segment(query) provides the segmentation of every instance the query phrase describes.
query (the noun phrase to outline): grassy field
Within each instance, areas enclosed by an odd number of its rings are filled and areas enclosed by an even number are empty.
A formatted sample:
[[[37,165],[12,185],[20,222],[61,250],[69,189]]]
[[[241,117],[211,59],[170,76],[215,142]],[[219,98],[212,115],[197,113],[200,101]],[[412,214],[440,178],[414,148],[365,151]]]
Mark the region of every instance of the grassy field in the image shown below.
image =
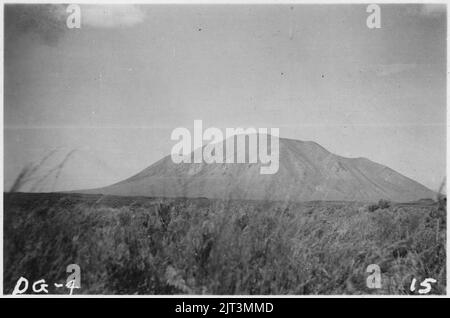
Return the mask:
[[[49,285],[49,293],[67,293],[67,289],[56,289],[52,284],[64,282],[67,276],[66,265],[75,263],[81,266],[81,287],[73,293],[92,294],[414,294],[409,290],[412,278],[420,282],[426,278],[436,279],[429,294],[444,294],[446,278],[445,230],[446,224],[446,211],[429,201],[399,205],[373,205],[361,203],[329,202],[288,203],[278,202],[228,201],[201,199],[173,199],[66,194],[37,194],[13,193],[4,195],[4,292],[10,294],[19,277],[24,276],[31,282],[44,278]],[[381,267],[382,285],[380,289],[368,289],[366,284],[368,264],[377,264]]]

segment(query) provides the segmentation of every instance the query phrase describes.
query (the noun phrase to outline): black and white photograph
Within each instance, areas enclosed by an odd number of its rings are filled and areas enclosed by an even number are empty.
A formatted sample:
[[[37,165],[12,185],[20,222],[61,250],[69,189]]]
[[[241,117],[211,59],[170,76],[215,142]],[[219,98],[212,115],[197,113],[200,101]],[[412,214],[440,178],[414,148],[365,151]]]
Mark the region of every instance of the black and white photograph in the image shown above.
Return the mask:
[[[18,3],[5,1],[3,7],[3,123],[2,294],[16,297],[41,296],[152,296],[156,295],[201,296],[435,296],[447,294],[446,185],[447,137],[447,3],[396,3],[255,2],[111,3]],[[207,313],[212,310],[271,312],[270,302],[225,308],[191,307],[183,302],[171,311]]]

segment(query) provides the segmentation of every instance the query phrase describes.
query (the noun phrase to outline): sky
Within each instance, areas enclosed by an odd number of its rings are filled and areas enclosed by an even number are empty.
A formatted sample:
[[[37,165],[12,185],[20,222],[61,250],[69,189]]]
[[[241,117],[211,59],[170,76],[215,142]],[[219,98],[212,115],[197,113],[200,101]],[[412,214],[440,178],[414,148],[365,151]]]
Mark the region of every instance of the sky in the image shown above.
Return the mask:
[[[331,152],[346,157],[364,157],[387,166],[436,191],[446,174],[446,11],[443,5],[381,5],[381,29],[368,29],[366,5],[297,5],[81,5],[81,29],[67,29],[65,5],[34,5],[10,6],[5,9],[4,94],[4,186],[7,191],[26,164],[39,162],[46,154],[52,154],[45,163],[48,170],[70,155],[62,170],[49,182],[35,186],[33,191],[55,191],[101,187],[128,178],[170,153],[175,141],[170,140],[171,131],[179,126],[193,129],[193,120],[202,119],[204,127],[233,127],[280,128],[280,137],[315,141]]]

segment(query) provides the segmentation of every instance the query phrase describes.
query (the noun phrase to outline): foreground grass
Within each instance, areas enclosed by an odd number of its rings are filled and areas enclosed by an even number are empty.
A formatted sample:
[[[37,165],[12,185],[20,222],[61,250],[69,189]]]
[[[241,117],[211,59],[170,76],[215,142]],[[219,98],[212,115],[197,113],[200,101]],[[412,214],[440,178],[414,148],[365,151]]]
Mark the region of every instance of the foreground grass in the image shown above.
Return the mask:
[[[64,282],[67,276],[65,269],[68,264],[75,263],[81,266],[81,288],[74,293],[93,294],[412,294],[409,289],[413,277],[420,283],[425,277],[438,280],[432,287],[431,294],[444,294],[446,277],[445,266],[445,212],[434,205],[400,205],[379,209],[356,203],[314,203],[296,204],[196,199],[167,199],[104,197],[95,195],[55,194],[18,194],[5,194],[4,223],[4,293],[11,293],[18,278],[23,275],[31,282],[44,278],[49,285],[49,293],[68,293],[52,288],[54,282]],[[366,285],[368,264],[377,264],[381,267],[382,289],[368,289]]]

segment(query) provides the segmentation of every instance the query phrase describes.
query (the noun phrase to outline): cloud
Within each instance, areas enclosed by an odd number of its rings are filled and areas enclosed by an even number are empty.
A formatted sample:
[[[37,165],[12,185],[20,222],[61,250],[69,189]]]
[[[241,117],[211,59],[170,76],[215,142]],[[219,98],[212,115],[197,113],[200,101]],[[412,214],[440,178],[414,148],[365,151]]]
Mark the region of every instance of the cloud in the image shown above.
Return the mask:
[[[432,18],[446,16],[446,5],[444,4],[421,4],[419,5],[413,4],[407,6],[407,8],[406,13],[411,16],[420,17],[428,17]]]
[[[69,15],[66,11],[67,5],[59,4],[7,4],[5,7],[5,40],[8,45],[25,35],[31,36],[42,44],[50,46],[56,46],[61,38],[67,30],[66,20]],[[146,15],[139,6],[133,5],[81,5],[81,27],[87,26],[93,28],[110,28],[131,27],[144,21]]]
[[[444,4],[422,4],[420,12],[422,15],[431,16],[438,16],[444,14],[446,14],[446,5]]]
[[[86,26],[98,28],[132,27],[144,21],[145,17],[145,14],[139,6],[135,5],[85,5],[81,7],[81,27]]]
[[[378,64],[370,67],[371,71],[372,71],[378,76],[382,77],[400,73],[409,70],[416,68],[417,64]]]
[[[27,34],[35,36],[41,43],[51,46],[56,45],[59,39],[64,33],[66,29],[65,16],[65,6],[61,5],[41,4],[7,4],[5,7],[5,42],[10,44],[10,41],[14,41],[22,36]]]

